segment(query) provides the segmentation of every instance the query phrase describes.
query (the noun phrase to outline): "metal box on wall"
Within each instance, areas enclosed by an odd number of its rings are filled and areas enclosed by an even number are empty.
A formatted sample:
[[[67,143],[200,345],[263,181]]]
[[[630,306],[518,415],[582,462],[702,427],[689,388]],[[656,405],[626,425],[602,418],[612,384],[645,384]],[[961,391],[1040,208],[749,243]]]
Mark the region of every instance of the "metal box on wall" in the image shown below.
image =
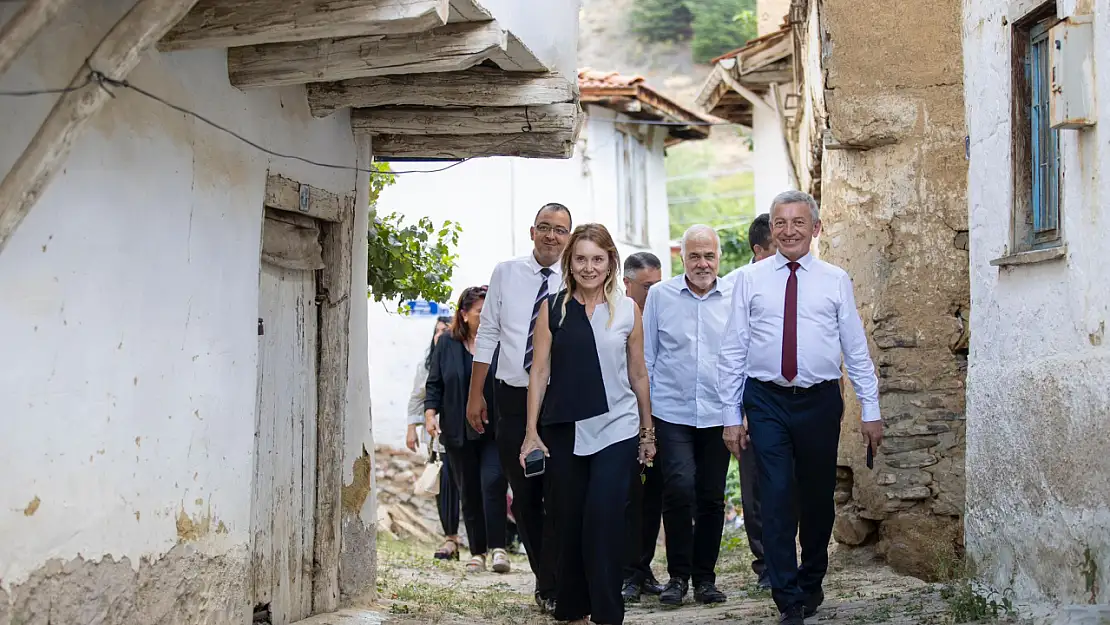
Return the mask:
[[[1050,126],[1054,129],[1074,129],[1092,126],[1096,123],[1097,107],[1094,65],[1095,61],[1092,16],[1068,17],[1050,29],[1051,44],[1049,48],[1049,58],[1051,70],[1051,81],[1049,115]]]

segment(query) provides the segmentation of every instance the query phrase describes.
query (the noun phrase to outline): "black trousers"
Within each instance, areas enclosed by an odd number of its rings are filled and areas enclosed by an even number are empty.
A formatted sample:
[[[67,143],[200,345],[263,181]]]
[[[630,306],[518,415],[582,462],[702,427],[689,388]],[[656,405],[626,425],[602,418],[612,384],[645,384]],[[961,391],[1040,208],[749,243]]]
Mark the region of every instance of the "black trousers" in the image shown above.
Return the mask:
[[[730,454],[723,443],[723,427],[700,428],[673,424],[656,418],[654,422],[658,444],[658,462],[663,475],[663,496],[662,515],[665,533],[669,575],[673,578],[692,581],[695,586],[704,582],[715,583],[715,568],[719,553],[724,521],[724,495]]]
[[[650,565],[654,558],[662,517],[662,505],[663,479],[658,464],[654,463],[650,467],[639,464],[638,459],[634,464],[633,476],[630,485],[626,517],[627,528],[626,543],[627,548],[624,572],[624,579],[640,585],[653,577]]]
[[[741,451],[739,462],[741,499],[744,527],[751,552],[754,557],[751,566],[754,573],[761,578],[765,575],[766,569],[763,541],[763,530],[762,509],[760,495],[758,466],[753,449],[749,448]]]
[[[836,463],[843,405],[838,381],[829,381],[799,391],[749,378],[744,391],[744,409],[747,415],[752,446],[758,467],[762,510],[764,514],[763,539],[767,569],[772,587],[772,595],[780,611],[803,602],[806,596],[820,589],[828,567],[828,547],[835,515],[833,496],[836,478]],[[801,544],[802,560],[798,568],[795,543],[796,537]]]
[[[553,498],[556,503],[562,552],[560,561],[555,616],[556,620],[574,620],[590,616],[594,624],[619,625],[624,622],[624,606],[621,594],[625,548],[626,522],[621,503],[627,501],[630,482],[637,463],[638,440],[633,438],[613,444],[589,456],[574,455],[575,424],[568,423],[543,427],[542,437],[549,450],[547,473],[553,485]]]
[[[506,498],[507,484],[501,468],[497,446],[492,438],[480,440],[468,440],[460,447],[446,447],[449,463],[461,492],[462,513],[466,526],[471,555],[482,555],[493,549],[506,547]]]
[[[452,473],[450,460],[446,454],[440,454],[442,465],[439,478],[439,492],[436,496],[437,507],[442,528],[445,536],[454,536],[458,534],[460,518],[460,493],[456,483],[456,479]]]
[[[545,513],[546,491],[551,482],[544,476],[526,477],[518,459],[526,432],[527,402],[527,389],[510,386],[500,381],[496,382],[497,416],[496,440],[503,471],[513,491],[512,509],[519,533],[528,555],[530,567],[536,577],[536,591],[544,598],[554,598],[556,587],[558,560],[560,551],[554,516]]]

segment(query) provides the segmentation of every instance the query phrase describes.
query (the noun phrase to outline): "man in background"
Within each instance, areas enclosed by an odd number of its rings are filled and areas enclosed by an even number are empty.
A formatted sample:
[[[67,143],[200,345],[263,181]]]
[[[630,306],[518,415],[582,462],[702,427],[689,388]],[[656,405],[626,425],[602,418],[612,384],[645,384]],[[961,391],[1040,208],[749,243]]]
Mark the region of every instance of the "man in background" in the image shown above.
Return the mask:
[[[738,457],[740,478],[743,521],[750,549],[753,555],[752,570],[757,575],[759,588],[770,589],[770,581],[766,569],[762,533],[762,509],[760,501],[758,469],[752,448],[741,449]],[[730,272],[725,279],[734,281],[738,274],[750,270],[754,264],[775,255],[776,249],[771,232],[769,212],[756,217],[748,229],[748,241],[753,254],[752,262]]]
[[[626,565],[624,571],[624,587],[622,593],[625,602],[639,602],[643,593],[658,595],[663,590],[650,567],[654,556],[661,523],[662,495],[662,478],[653,462],[635,473],[627,506],[628,537]],[[661,280],[661,264],[659,258],[650,252],[639,252],[629,256],[624,263],[623,278],[627,296],[634,300],[640,309],[644,309],[649,290]]]

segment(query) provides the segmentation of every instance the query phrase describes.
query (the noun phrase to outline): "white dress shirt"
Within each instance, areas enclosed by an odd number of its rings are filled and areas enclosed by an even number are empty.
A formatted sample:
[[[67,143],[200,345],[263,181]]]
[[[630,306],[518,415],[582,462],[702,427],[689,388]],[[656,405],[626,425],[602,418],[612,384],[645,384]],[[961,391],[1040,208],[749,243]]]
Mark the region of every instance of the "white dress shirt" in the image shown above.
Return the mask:
[[[719,279],[705,296],[699,297],[691,291],[683,274],[653,286],[649,291],[643,314],[645,357],[650,379],[652,415],[669,423],[703,428],[723,426],[723,407],[718,387],[717,355],[729,316],[732,282]]]
[[[515,387],[526,388],[530,378],[524,367],[524,359],[531,316],[536,297],[542,281],[541,266],[532,253],[524,256],[501,262],[496,266],[490,280],[477,334],[473,362],[490,363],[499,342],[501,347],[495,378]],[[550,267],[552,272],[548,279],[548,295],[555,294],[560,290],[562,282],[561,268],[558,262]]]
[[[725,407],[725,426],[740,425],[745,381],[748,377],[785,386],[809,387],[817,383],[840,379],[842,359],[861,405],[863,421],[879,421],[878,384],[874,365],[869,354],[865,332],[855,303],[852,282],[845,271],[808,254],[799,260],[797,275],[797,376],[789,383],[781,375],[783,327],[786,285],[791,272],[787,265],[788,259],[778,253],[739,272],[733,284],[732,311],[719,356],[720,394]]]

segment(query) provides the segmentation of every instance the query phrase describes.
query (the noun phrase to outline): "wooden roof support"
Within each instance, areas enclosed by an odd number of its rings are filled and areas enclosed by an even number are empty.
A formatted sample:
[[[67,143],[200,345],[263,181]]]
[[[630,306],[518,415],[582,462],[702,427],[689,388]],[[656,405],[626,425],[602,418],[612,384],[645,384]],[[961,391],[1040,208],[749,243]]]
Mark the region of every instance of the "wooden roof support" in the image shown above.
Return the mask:
[[[550,133],[573,131],[579,111],[579,106],[575,102],[532,107],[427,108],[410,107],[393,107],[352,110],[351,125],[354,131],[374,134],[423,135],[472,135],[515,134],[523,132]]]
[[[98,84],[90,83],[79,89],[62,94],[30,143],[0,184],[0,252],[67,157],[73,145],[89,120],[112,97],[109,91]],[[187,13],[198,0],[140,0],[112,27],[90,55],[88,66],[117,80],[123,80],[139,62],[141,55],[163,37],[168,30]],[[70,82],[69,87],[76,87],[88,81],[89,67],[82,67]]]
[[[40,31],[64,8],[73,0],[27,0],[17,13],[0,27],[0,75],[4,74],[18,56]]]
[[[325,38],[413,33],[426,31],[447,24],[450,0],[382,0],[340,3],[322,3],[317,0],[200,0],[190,13],[169,32],[159,45],[161,50],[175,50],[197,48],[224,48]]]
[[[574,132],[545,133],[526,132],[515,135],[496,134],[460,135],[412,135],[390,134],[373,135],[374,157],[384,160],[404,158],[417,159],[446,159],[453,160],[465,158],[493,156],[514,156],[530,158],[568,158],[572,155],[576,136]]]
[[[503,70],[512,71],[545,72],[550,70],[518,37],[510,32],[507,32],[507,43],[504,49],[496,51],[490,56],[490,60]]]
[[[536,106],[574,101],[577,95],[577,83],[557,73],[506,72],[498,69],[485,67],[473,67],[464,71],[444,73],[396,75],[355,79],[332,83],[312,83],[307,85],[308,100],[313,116],[326,117],[341,108],[392,106],[440,106],[475,107]]]
[[[381,37],[355,37],[241,47],[228,49],[228,69],[231,83],[240,88],[265,87],[342,80],[363,77],[396,74],[456,71],[471,67],[487,59],[495,51],[505,48],[507,41],[505,32],[494,22],[450,24],[424,33]]]
[[[493,19],[491,13],[475,0],[450,0],[450,9],[449,20],[451,23],[460,22],[472,22],[489,21]]]

